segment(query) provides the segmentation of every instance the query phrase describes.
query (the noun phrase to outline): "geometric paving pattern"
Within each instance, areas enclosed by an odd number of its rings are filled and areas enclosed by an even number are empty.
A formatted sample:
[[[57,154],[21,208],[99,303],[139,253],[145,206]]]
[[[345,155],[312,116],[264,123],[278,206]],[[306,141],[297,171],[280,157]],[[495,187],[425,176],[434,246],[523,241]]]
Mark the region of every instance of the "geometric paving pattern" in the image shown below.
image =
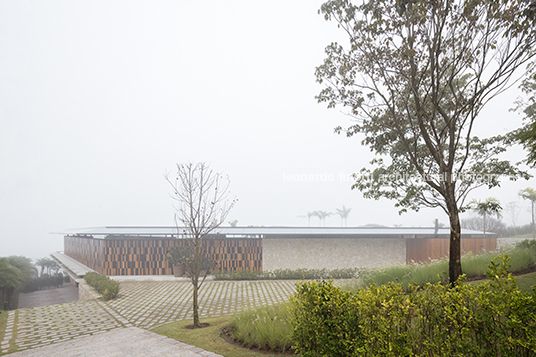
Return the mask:
[[[9,312],[8,328],[4,340],[0,342],[0,353],[6,353],[10,343],[17,346],[17,351],[48,345],[54,343],[102,333],[113,330],[132,326],[148,329],[170,322],[192,318],[192,289],[190,281],[172,282],[122,282],[119,295],[116,299],[106,302],[98,300],[78,301],[69,303],[21,309]],[[257,306],[276,304],[287,300],[295,290],[295,281],[284,280],[272,281],[204,281],[199,297],[201,318],[235,314],[240,311]]]
[[[135,326],[147,329],[173,321],[179,321],[192,318],[192,282],[126,282],[121,284],[120,296],[108,303],[115,311]],[[295,289],[295,281],[206,281],[201,288],[199,299],[199,309],[200,318],[228,315],[250,308],[258,306],[276,304],[287,300]]]
[[[70,303],[22,309],[18,310],[18,321],[16,327],[17,334],[15,342],[19,350],[30,348],[38,347],[75,338],[93,334],[100,333],[123,327],[123,325],[103,308],[99,302],[94,301],[79,301]]]

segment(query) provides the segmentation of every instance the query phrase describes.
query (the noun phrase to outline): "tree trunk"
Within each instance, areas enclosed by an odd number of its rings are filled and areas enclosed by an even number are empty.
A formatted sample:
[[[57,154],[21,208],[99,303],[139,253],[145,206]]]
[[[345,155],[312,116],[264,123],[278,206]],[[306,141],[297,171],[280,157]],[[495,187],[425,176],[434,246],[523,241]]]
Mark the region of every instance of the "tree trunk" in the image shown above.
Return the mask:
[[[193,325],[195,328],[200,327],[198,308],[198,278],[194,276],[194,279],[192,279],[193,285]],[[194,272],[195,276],[198,274]]]
[[[194,268],[192,273],[193,293],[193,324],[194,328],[200,327],[199,314],[198,309],[199,311],[198,301],[199,283],[200,261],[200,238],[195,236],[194,259]]]
[[[532,239],[536,239],[536,231],[534,229],[534,201],[532,201]]]
[[[486,236],[486,215],[484,212],[483,219],[483,228],[484,242],[485,248],[484,246],[486,253],[488,250],[488,248]]]
[[[454,286],[459,276],[462,275],[461,258],[461,226],[459,217],[459,213],[454,192],[454,187],[451,183],[447,189],[447,193],[446,202],[449,215],[450,229],[449,263],[449,282],[451,286]]]

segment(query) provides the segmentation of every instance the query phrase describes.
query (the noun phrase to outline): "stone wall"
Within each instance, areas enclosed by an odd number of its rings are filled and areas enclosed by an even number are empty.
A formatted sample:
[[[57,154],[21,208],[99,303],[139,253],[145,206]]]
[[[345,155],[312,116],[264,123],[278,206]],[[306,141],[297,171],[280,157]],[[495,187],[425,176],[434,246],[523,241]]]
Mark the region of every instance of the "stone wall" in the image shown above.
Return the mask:
[[[88,284],[85,280],[81,279],[78,283],[78,286],[79,300],[83,301],[88,300],[93,300],[102,297],[102,295],[97,292],[92,286]]]
[[[263,238],[263,271],[271,271],[278,269],[297,269],[301,268],[314,269],[335,269],[355,267],[360,268],[376,267],[406,263],[406,243],[404,239],[377,238],[288,238]]]
[[[533,239],[531,238],[512,238],[506,237],[508,238],[497,238],[497,248],[501,249],[502,248],[506,248],[513,247],[518,243],[525,240],[529,239]]]

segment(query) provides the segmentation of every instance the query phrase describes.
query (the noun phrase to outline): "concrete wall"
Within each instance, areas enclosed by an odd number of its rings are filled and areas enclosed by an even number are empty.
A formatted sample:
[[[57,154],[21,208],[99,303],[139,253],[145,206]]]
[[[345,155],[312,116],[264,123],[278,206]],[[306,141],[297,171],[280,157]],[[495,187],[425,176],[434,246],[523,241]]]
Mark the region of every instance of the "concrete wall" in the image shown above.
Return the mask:
[[[376,267],[406,263],[406,243],[404,239],[375,238],[370,239],[362,238],[284,238],[263,238],[263,271],[271,271],[277,269],[297,269],[301,268],[314,269],[336,269],[353,267],[362,268]]]

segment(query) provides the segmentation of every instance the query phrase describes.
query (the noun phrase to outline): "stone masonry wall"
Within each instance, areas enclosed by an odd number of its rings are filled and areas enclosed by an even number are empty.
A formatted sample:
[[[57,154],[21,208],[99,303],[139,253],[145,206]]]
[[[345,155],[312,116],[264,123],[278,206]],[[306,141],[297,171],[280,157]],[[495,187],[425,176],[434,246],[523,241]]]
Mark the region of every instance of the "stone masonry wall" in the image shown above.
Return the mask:
[[[378,267],[406,263],[406,244],[404,239],[376,238],[372,239],[332,238],[270,238],[263,240],[263,271],[271,271],[277,269],[297,269],[301,268],[314,269],[335,269],[355,267],[360,268]]]
[[[95,289],[84,280],[83,279],[79,281],[78,289],[79,295],[79,300],[83,301],[88,300],[93,300],[102,297],[102,295],[98,293]]]

